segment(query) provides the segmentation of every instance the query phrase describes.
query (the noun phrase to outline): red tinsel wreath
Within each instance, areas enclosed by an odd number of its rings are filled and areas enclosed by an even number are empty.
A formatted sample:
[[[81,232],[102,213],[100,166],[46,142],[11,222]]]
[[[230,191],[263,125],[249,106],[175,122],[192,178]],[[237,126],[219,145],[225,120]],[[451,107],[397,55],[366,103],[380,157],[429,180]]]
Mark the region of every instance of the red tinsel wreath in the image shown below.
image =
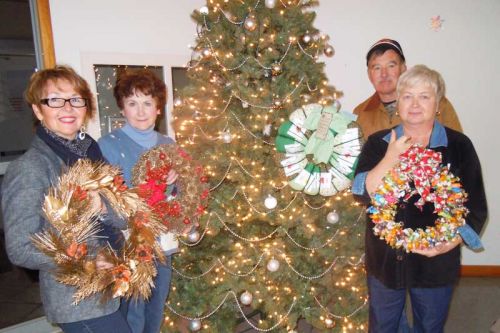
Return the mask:
[[[169,229],[181,233],[191,225],[196,225],[200,216],[204,214],[208,201],[209,193],[208,178],[204,173],[203,167],[195,162],[186,152],[177,146],[164,144],[155,147],[142,155],[132,170],[132,183],[137,189],[138,194],[149,204],[153,212]],[[171,185],[166,184],[168,174],[172,169],[178,174],[177,181]]]

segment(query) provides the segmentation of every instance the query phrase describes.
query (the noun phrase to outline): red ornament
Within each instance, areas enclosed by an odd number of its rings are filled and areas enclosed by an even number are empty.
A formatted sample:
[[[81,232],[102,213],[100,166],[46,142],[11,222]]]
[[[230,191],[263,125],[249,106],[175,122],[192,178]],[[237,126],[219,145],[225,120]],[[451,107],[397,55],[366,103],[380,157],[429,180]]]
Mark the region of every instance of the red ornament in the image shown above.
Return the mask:
[[[207,183],[208,181],[208,177],[206,176],[202,176],[201,178],[200,176],[200,181],[203,183]]]
[[[83,189],[79,186],[76,186],[76,187],[73,193],[73,196],[76,200],[81,201],[85,200],[87,197],[87,191]]]
[[[204,200],[208,198],[209,194],[209,190],[207,189],[205,189],[200,196],[201,199]]]
[[[190,219],[187,217],[185,217],[183,221],[184,225],[185,223],[186,225],[191,223]]]

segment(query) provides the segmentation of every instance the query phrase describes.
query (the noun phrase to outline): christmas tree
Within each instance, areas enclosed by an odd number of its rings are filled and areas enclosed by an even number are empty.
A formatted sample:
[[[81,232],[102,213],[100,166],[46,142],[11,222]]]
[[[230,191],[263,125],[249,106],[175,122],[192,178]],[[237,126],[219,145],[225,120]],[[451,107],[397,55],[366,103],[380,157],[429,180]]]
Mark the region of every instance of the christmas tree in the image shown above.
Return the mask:
[[[193,13],[198,35],[188,70],[189,84],[175,99],[174,122],[177,142],[204,166],[209,177],[211,201],[198,229],[193,231],[183,240],[182,252],[175,256],[171,291],[167,305],[165,325],[167,332],[177,331],[175,320],[188,320],[191,331],[216,332],[235,332],[237,324],[249,325],[258,331],[294,332],[301,317],[320,331],[366,331],[366,292],[363,265],[363,210],[353,202],[348,186],[359,150],[359,131],[348,114],[339,112],[340,105],[337,99],[342,94],[329,85],[319,56],[333,56],[334,51],[327,36],[321,34],[313,25],[317,1],[295,0],[208,0],[207,4]]]

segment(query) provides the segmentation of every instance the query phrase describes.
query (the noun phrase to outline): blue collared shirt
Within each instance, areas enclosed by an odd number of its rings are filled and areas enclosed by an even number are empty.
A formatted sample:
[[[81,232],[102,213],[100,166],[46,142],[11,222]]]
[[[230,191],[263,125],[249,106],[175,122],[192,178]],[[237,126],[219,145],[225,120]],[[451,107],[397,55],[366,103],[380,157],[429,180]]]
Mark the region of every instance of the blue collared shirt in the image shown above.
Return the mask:
[[[477,233],[467,224],[466,224],[458,228],[458,232],[466,245],[473,250],[477,250],[483,248],[483,245]],[[446,147],[448,146],[448,140],[445,129],[439,122],[435,121],[431,135],[429,144],[429,148]],[[352,194],[363,196],[367,195],[366,186],[366,179],[368,172],[363,172],[356,175],[352,184]],[[403,129],[402,125],[398,125],[395,129],[397,139],[403,135]],[[391,134],[390,132],[382,138],[384,141],[389,142]]]

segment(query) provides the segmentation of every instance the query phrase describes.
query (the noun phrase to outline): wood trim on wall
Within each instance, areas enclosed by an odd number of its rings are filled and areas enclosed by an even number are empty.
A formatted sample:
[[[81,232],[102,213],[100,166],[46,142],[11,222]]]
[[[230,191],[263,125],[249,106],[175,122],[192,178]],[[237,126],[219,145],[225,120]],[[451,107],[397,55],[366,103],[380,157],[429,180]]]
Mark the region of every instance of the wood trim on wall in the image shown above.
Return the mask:
[[[40,36],[40,45],[42,54],[43,68],[49,68],[54,67],[56,63],[54,46],[52,29],[51,20],[49,0],[36,0],[36,7],[39,26]]]
[[[495,266],[471,265],[461,266],[461,276],[466,277],[500,277],[500,266]]]

